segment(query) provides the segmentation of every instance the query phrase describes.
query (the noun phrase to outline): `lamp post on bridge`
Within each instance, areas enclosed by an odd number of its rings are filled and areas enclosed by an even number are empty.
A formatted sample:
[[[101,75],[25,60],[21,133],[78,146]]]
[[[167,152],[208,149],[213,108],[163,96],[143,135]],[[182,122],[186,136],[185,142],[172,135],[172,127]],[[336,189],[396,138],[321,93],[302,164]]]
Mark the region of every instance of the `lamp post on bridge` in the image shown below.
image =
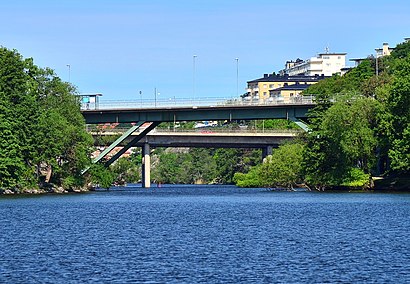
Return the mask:
[[[157,88],[154,88],[154,96],[155,100],[154,98],[154,103],[155,109],[157,106],[157,94],[159,97],[160,93],[161,92],[157,92]]]
[[[195,79],[196,65],[195,67],[196,59],[197,55],[193,55],[193,100],[195,103]]]
[[[142,91],[139,91],[140,97],[140,103],[142,109]]]
[[[239,67],[239,58],[235,58],[236,62],[236,84],[237,98],[239,95],[238,83]]]

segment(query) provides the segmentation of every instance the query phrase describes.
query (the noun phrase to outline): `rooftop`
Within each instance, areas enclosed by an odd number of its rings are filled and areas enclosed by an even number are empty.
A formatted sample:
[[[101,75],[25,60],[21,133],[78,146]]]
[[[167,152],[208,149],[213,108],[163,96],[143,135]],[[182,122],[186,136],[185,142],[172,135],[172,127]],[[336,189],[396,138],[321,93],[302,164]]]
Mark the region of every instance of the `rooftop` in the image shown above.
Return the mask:
[[[323,75],[311,76],[298,75],[296,76],[280,75],[264,74],[264,77],[262,78],[257,79],[249,81],[247,83],[268,82],[316,82],[325,78],[327,78],[328,77]]]
[[[277,91],[290,90],[301,91],[306,89],[311,85],[307,84],[294,84],[286,86],[285,86],[271,90],[272,91]]]
[[[327,55],[347,55],[347,53],[319,53],[318,55],[320,56]]]

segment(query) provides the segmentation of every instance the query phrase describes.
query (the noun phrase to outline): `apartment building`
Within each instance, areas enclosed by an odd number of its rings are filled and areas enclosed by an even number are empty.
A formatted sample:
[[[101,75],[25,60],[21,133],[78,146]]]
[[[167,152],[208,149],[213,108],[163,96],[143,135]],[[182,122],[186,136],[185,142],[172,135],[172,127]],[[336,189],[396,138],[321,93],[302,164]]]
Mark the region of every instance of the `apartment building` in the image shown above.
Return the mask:
[[[268,100],[271,98],[275,98],[281,100],[287,101],[290,96],[291,91],[289,91],[293,85],[297,86],[298,90],[298,94],[309,86],[309,85],[314,84],[323,79],[327,77],[323,75],[309,76],[301,75],[295,76],[283,75],[269,74],[265,74],[262,78],[257,79],[247,82],[247,93],[246,98],[254,100]],[[292,95],[292,96],[296,94],[295,90]],[[280,93],[283,92],[283,95]]]
[[[310,84],[304,83],[298,83],[290,85],[289,85],[271,90],[269,92],[269,96],[268,100],[281,102],[288,103],[292,103],[300,101],[302,100],[301,94],[304,90],[308,88]]]
[[[334,74],[342,74],[342,69],[346,67],[346,53],[319,53],[316,57],[312,57],[306,60],[297,59],[294,61],[287,61],[285,65],[285,69],[280,71],[281,76],[286,74],[290,76],[302,75],[309,76],[322,75],[327,76],[331,76]]]

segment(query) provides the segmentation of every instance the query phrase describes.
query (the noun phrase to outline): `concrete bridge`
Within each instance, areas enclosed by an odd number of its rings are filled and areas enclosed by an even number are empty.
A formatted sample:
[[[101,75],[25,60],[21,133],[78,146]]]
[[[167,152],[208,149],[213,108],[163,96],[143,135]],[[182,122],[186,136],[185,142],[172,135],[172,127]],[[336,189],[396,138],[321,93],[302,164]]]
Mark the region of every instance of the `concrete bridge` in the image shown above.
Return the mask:
[[[150,187],[150,146],[149,139],[157,139],[158,145],[162,144],[170,143],[171,139],[163,137],[161,142],[159,138],[148,138],[147,134],[162,122],[201,121],[225,121],[248,120],[279,119],[286,119],[291,120],[298,124],[302,129],[307,130],[307,126],[302,121],[307,118],[308,111],[315,106],[311,98],[290,103],[279,103],[273,102],[260,104],[228,103],[205,106],[168,106],[149,108],[135,108],[123,107],[101,108],[96,106],[92,109],[88,108],[81,110],[87,124],[120,123],[133,123],[133,126],[125,132],[112,144],[103,151],[98,157],[93,160],[94,163],[101,161],[109,152],[117,146],[126,142],[126,145],[115,155],[105,162],[107,166],[111,164],[130,148],[141,144],[143,157],[142,181],[144,187]],[[206,140],[204,136],[195,139],[193,135],[189,136],[192,144],[196,140],[198,145]],[[219,147],[223,145],[223,141],[220,141]],[[213,147],[219,145],[215,142]],[[180,140],[180,145],[184,144]]]
[[[146,143],[153,147],[170,147],[174,148],[179,147],[219,148],[255,148],[262,149],[263,158],[271,154],[273,149],[284,143],[293,139],[303,131],[299,130],[258,130],[238,129],[232,130],[220,128],[183,129],[177,129],[171,130],[167,129],[155,128],[136,143],[132,147],[142,147]],[[105,146],[100,143],[97,138],[104,136],[116,136],[121,135],[128,130],[115,128],[99,132],[91,132],[96,142],[95,146]],[[139,134],[138,130],[124,140],[121,146],[129,144],[132,139]]]

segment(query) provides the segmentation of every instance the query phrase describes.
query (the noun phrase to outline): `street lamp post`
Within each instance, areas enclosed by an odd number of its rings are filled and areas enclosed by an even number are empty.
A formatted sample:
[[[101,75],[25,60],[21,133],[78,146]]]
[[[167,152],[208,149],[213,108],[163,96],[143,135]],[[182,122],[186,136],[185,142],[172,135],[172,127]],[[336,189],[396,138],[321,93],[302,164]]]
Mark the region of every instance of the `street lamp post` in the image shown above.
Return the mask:
[[[71,83],[71,77],[70,79],[71,75],[71,65],[69,64],[65,65],[68,67],[68,72],[69,78],[68,82]]]
[[[196,65],[195,67],[196,59],[197,55],[193,55],[193,100],[195,103],[195,73]]]
[[[378,69],[378,56],[379,52],[378,49],[375,49],[376,53],[376,59],[375,57],[376,65],[376,75],[377,77],[379,72]]]
[[[154,98],[154,103],[155,109],[157,106],[157,94],[159,97],[160,93],[161,92],[157,92],[157,88],[154,88],[154,96],[155,100]]]
[[[139,91],[140,97],[140,101],[141,107],[142,109],[142,91]]]
[[[239,58],[235,58],[236,62],[236,80],[237,78],[236,82],[237,96],[239,96],[238,81],[239,70],[239,66],[238,61],[239,63]]]

